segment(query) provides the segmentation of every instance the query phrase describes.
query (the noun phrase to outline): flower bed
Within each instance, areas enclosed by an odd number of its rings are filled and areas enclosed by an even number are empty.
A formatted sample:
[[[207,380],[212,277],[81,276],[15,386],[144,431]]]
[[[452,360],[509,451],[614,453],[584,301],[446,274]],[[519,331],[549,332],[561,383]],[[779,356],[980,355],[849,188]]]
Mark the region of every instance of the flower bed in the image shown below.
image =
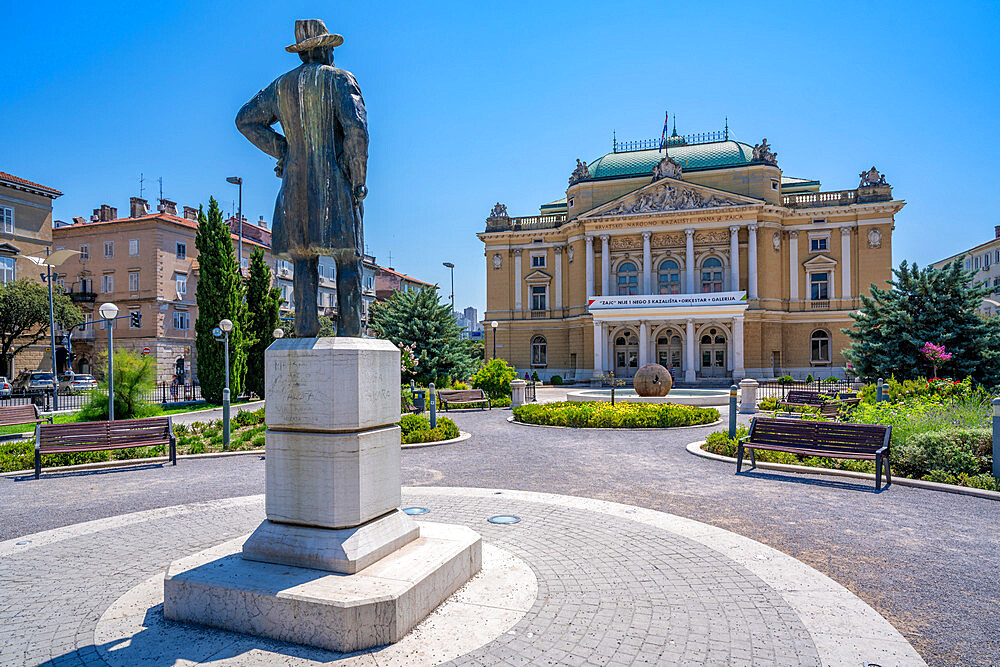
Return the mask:
[[[456,424],[446,417],[437,417],[437,425],[432,430],[428,417],[421,415],[407,415],[402,417],[399,423],[402,433],[402,444],[412,444],[438,442],[459,437],[460,433]]]
[[[890,462],[893,475],[909,478],[1000,491],[1000,483],[991,475],[992,465],[991,396],[985,391],[972,388],[969,383],[934,380],[893,384],[892,393],[899,400],[876,403],[866,398],[846,418],[851,423],[879,424],[893,427]],[[782,452],[759,450],[755,455],[760,461],[874,473],[874,462],[801,456]],[[702,449],[719,455],[735,457],[737,441],[729,439],[726,431],[711,433]],[[739,427],[736,439],[744,437],[749,433],[747,427]],[[873,396],[874,391],[866,387],[862,395]],[[822,419],[817,415],[809,415],[814,419]]]
[[[525,423],[556,426],[598,428],[663,428],[709,424],[719,420],[719,413],[717,409],[662,403],[617,403],[613,405],[606,402],[557,402],[542,404],[524,404],[513,409],[514,420]]]

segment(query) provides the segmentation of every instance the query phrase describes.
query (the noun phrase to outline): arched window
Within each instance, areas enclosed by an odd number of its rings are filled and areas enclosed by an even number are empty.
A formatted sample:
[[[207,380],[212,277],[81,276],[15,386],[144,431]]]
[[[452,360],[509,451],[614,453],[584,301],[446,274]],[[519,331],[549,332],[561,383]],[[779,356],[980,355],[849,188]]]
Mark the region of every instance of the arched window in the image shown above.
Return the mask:
[[[816,363],[828,363],[831,361],[830,356],[830,336],[828,332],[824,330],[817,330],[812,333],[811,338],[811,362]]]
[[[721,260],[714,257],[710,257],[703,262],[701,273],[701,293],[719,292],[723,291],[723,268]]]
[[[626,261],[619,266],[617,272],[617,295],[637,295],[637,280],[638,274],[636,264],[630,261]]]
[[[532,366],[543,366],[547,365],[547,346],[546,339],[542,336],[534,336],[531,342],[531,362]]]
[[[680,275],[678,263],[676,261],[667,259],[660,263],[658,273],[659,294],[680,294]]]

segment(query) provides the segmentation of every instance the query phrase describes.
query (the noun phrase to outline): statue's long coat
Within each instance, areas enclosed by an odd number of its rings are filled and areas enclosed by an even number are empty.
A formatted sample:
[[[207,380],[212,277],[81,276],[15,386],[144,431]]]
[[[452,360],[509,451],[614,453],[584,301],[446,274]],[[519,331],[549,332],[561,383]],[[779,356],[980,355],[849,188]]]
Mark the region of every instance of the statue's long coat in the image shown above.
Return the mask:
[[[360,215],[356,215],[352,194],[353,187],[365,184],[368,142],[365,106],[358,84],[350,72],[329,65],[306,63],[280,77],[262,90],[241,109],[236,118],[237,128],[259,149],[284,162],[281,188],[276,201],[272,227],[272,252],[278,256],[291,257],[319,254],[330,255],[347,249],[359,255],[364,250]],[[284,136],[271,129],[274,122],[280,122]]]

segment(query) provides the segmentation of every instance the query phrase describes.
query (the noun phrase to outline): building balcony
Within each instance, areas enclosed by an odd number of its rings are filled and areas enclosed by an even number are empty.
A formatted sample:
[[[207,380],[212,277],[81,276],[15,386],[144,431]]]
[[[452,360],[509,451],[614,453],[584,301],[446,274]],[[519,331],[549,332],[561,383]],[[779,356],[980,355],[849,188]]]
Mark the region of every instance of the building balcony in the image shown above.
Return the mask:
[[[91,292],[67,292],[66,294],[68,295],[73,303],[95,303],[98,294]]]
[[[530,310],[530,319],[544,319],[548,318],[549,310]]]
[[[810,310],[830,310],[830,300],[811,300],[808,302]]]
[[[781,197],[782,205],[791,208],[807,208],[833,206],[844,206],[853,204],[888,201],[892,201],[892,187],[887,185],[861,187],[856,189],[825,192],[809,192],[785,195]]]
[[[563,213],[559,214],[517,217],[512,218],[504,216],[490,217],[486,220],[486,232],[536,230],[557,228],[566,222],[567,214]]]

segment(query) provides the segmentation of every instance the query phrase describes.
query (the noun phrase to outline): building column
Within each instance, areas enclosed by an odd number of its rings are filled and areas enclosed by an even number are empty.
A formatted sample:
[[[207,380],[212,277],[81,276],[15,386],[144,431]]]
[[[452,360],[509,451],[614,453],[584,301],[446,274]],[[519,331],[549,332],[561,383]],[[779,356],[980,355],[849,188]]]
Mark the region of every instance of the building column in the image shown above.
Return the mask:
[[[600,236],[601,243],[602,269],[602,273],[601,277],[602,283],[602,296],[610,296],[610,264],[609,235],[605,234]]]
[[[693,319],[688,319],[686,323],[686,345],[685,354],[687,361],[687,367],[685,370],[685,382],[694,382],[696,378],[695,364],[696,352],[696,345]]]
[[[758,299],[758,264],[757,235],[758,225],[751,223],[748,227],[748,299]]]
[[[744,316],[738,316],[734,318],[733,329],[734,334],[733,353],[733,374],[734,378],[743,378],[746,374],[745,370],[744,351]]]
[[[799,283],[799,276],[800,268],[798,258],[798,231],[790,231],[789,236],[789,297],[791,301],[797,301],[800,299]]]
[[[651,253],[651,232],[642,232],[643,244],[643,290],[642,294],[647,295],[652,294],[651,285],[651,266],[652,262]]]
[[[738,238],[739,226],[735,225],[729,227],[730,235],[730,271],[731,275],[730,288],[731,291],[739,291],[739,272],[740,268],[739,261],[739,247]]]
[[[841,230],[841,240],[842,244],[841,257],[842,279],[842,299],[849,299],[853,298],[851,283],[851,228],[844,226]]]
[[[586,256],[585,261],[586,283],[586,290],[588,299],[594,296],[594,264],[595,262],[592,236],[585,236]]]
[[[638,362],[640,368],[649,363],[648,347],[649,337],[649,324],[645,321],[640,321],[639,334],[639,358]]]
[[[562,316],[562,270],[563,248],[557,245],[554,249],[555,266],[554,271],[554,307],[560,317]]]
[[[685,293],[690,294],[696,293],[695,285],[694,246],[693,238],[694,236],[694,229],[685,229],[686,239],[686,253],[685,258],[686,270],[685,274],[686,278]]]
[[[521,311],[522,307],[522,265],[521,263],[522,249],[518,248],[513,250],[514,258],[514,311]]]
[[[596,377],[603,375],[604,367],[604,363],[605,333],[603,323],[595,320],[594,325],[594,364],[593,375]]]

